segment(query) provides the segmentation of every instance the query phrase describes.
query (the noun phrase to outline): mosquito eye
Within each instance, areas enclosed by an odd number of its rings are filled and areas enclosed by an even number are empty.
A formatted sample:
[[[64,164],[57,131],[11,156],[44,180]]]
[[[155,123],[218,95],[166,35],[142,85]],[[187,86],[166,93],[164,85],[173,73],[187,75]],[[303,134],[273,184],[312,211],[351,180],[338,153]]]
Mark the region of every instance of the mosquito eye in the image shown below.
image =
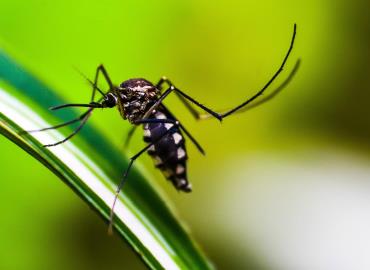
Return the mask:
[[[114,107],[116,104],[116,98],[111,94],[109,94],[105,96],[104,102],[105,106],[109,107],[110,108]]]

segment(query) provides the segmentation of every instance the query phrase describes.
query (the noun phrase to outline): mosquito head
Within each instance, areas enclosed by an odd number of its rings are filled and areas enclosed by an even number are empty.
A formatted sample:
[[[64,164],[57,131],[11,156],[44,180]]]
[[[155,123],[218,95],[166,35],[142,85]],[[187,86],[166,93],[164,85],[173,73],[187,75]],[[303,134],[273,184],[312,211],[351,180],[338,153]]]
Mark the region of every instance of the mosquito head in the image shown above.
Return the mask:
[[[129,120],[130,122],[134,122],[135,120],[140,119],[151,105],[151,104],[157,100],[159,94],[159,90],[150,82],[142,78],[138,78],[134,79],[127,80],[121,83],[117,89],[119,94],[119,98],[118,102],[123,103],[118,106],[121,114],[124,118]]]
[[[105,108],[113,108],[117,103],[117,99],[116,95],[110,92],[104,96],[104,100],[102,102],[102,106]]]

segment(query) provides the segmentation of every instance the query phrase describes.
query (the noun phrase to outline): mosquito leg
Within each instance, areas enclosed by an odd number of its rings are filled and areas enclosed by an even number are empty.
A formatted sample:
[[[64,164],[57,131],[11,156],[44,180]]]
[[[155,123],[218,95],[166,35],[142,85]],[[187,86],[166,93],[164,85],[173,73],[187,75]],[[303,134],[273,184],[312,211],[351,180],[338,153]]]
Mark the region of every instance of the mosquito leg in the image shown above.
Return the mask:
[[[181,95],[177,92],[175,92],[177,96],[183,104],[185,106],[195,119],[199,120],[200,118],[200,114],[192,105],[192,104]],[[169,86],[170,86],[174,85],[172,83],[167,77],[163,76],[156,85],[156,88],[160,90],[162,89],[162,85],[165,83]]]
[[[112,234],[113,224],[114,210],[116,202],[117,202],[118,196],[124,185],[127,179],[127,177],[132,166],[135,160],[139,157],[153,145],[159,141],[166,135],[171,132],[178,126],[175,125],[169,129],[161,135],[161,137],[157,140],[149,144],[141,150],[136,154],[130,158],[130,161],[124,173],[123,177],[116,190],[110,213],[109,223],[108,232],[110,234]],[[139,120],[138,123],[152,123],[154,122],[148,120],[166,120],[164,119],[148,119],[144,120]]]
[[[250,109],[258,106],[268,101],[274,97],[284,89],[289,83],[293,78],[297,71],[300,65],[301,61],[302,60],[298,59],[294,67],[289,75],[284,81],[283,83],[282,83],[268,95],[261,99],[259,101],[252,104],[249,105],[251,106],[246,106],[245,109],[240,110],[237,112],[243,112]]]
[[[187,136],[192,142],[196,147],[201,154],[205,155],[205,151],[204,150],[201,146],[191,134],[186,130],[184,126],[180,124],[181,131],[182,129]]]
[[[89,104],[63,104],[58,106],[54,106],[49,109],[56,110],[68,107],[87,107],[91,108],[77,118],[71,120],[54,126],[37,130],[23,131],[19,133],[21,134],[29,132],[38,132],[48,130],[55,129],[69,125],[79,121],[83,121],[72,134],[67,137],[63,140],[54,144],[45,145],[45,147],[55,146],[66,141],[74,136],[84,125],[90,116],[94,108],[104,108],[99,102],[103,99],[105,95],[97,86],[100,71],[102,72],[107,82],[111,88],[113,87],[112,83],[103,65],[99,65],[97,69],[94,82],[89,79],[80,72],[81,75],[84,76],[93,87],[91,100]],[[103,96],[98,101],[98,102],[94,102],[96,90],[100,92]]]
[[[288,85],[295,75],[300,65],[301,61],[302,60],[298,59],[293,69],[290,73],[289,75],[279,86],[266,96],[264,98],[260,99],[256,102],[248,104],[248,105],[241,109],[235,112],[236,113],[243,113],[251,109],[259,106],[270,100],[276,96]],[[198,118],[199,120],[203,120],[212,118],[212,115],[208,114],[202,114],[198,113]]]
[[[93,90],[91,100],[92,101],[94,100],[96,91],[97,89],[103,96],[105,95],[97,86],[100,72],[101,73],[102,73],[105,79],[109,86],[110,90],[114,89],[113,84],[105,68],[101,63],[97,68],[96,71],[94,82],[92,83],[93,87]],[[88,81],[91,83],[91,82],[89,79]]]
[[[98,108],[103,108],[103,106],[99,103],[95,102],[91,102],[88,104],[64,104],[56,106],[53,106],[48,109],[53,110],[57,110],[68,107],[81,107]]]
[[[222,121],[222,116],[208,108],[196,101],[194,99],[187,95],[177,88],[175,86],[171,85],[159,98],[148,110],[144,115],[143,118],[144,119],[148,118],[153,111],[154,110],[156,109],[169,94],[174,91],[179,93],[186,98],[196,105],[200,107],[204,110],[209,113],[215,117],[219,120]]]
[[[77,72],[93,87],[91,101],[92,102],[94,101],[96,90],[103,96],[105,95],[103,91],[97,86],[97,80],[95,77],[95,84],[92,80],[91,81],[88,77],[75,67],[74,67]]]
[[[221,115],[222,119],[230,115],[244,107],[251,102],[261,95],[282,71],[289,56],[293,48],[294,43],[296,34],[296,24],[294,24],[294,27],[293,34],[289,48],[287,53],[281,65],[277,71],[265,85],[262,89],[249,99],[244,102],[241,104]]]
[[[173,90],[180,94],[181,96],[189,101],[195,105],[199,107],[214,117],[220,121],[222,121],[223,117],[222,115],[214,111],[203,105],[191,97],[180,90],[181,89],[175,88],[173,85]]]
[[[99,74],[102,73],[110,88],[110,90],[112,89],[113,85],[109,76],[104,66],[102,64],[98,66],[96,70],[94,81],[90,80],[87,76],[80,71],[76,69],[79,74],[86,79],[93,88],[92,92],[91,101],[92,102],[94,101],[96,92],[97,90],[104,98],[105,94],[98,86],[98,84]]]
[[[170,86],[158,99],[146,112],[142,118],[143,119],[147,119],[151,114],[162,102],[169,94],[175,90],[175,88],[174,86]]]
[[[82,107],[99,108],[103,108],[103,106],[99,103],[103,98],[106,94],[96,85],[98,84],[99,74],[102,73],[108,84],[111,90],[113,87],[113,85],[109,76],[106,70],[102,64],[97,67],[94,82],[93,82],[83,74],[79,72],[93,87],[91,99],[89,104],[63,104],[58,106],[54,106],[49,109],[54,110],[56,110],[67,107]],[[98,100],[98,102],[94,102],[96,91],[98,91],[103,97]]]
[[[271,78],[260,91],[259,91],[253,96],[241,104],[237,106],[230,110],[223,113],[218,113],[208,108],[186,94],[172,84],[171,81],[164,77],[157,83],[157,87],[160,89],[163,83],[169,84],[171,89],[177,93],[180,99],[189,110],[193,116],[197,119],[208,118],[203,116],[195,110],[191,105],[191,103],[201,108],[212,116],[216,118],[221,121],[224,118],[238,111],[246,106],[263,94],[264,92],[271,84],[282,71],[289,56],[293,48],[294,43],[296,34],[296,24],[294,24],[293,34],[289,48],[287,54],[286,54],[280,67]]]
[[[184,131],[184,132],[187,136],[192,142],[194,144],[201,154],[205,155],[205,152],[201,146],[191,134],[186,129],[180,122],[179,125],[182,131]],[[169,110],[167,107],[162,104],[162,105],[167,112],[171,115],[173,115]]]
[[[200,152],[204,155],[205,155],[205,152],[198,142],[195,139],[185,128],[182,124],[179,123],[179,121],[170,119],[143,119],[145,120],[140,120],[136,121],[137,124],[142,123],[171,123],[178,126],[181,130],[185,131],[184,132],[189,138]]]
[[[128,146],[135,131],[137,127],[138,126],[135,126],[131,127],[131,128],[128,133],[124,143],[124,148],[125,150]]]
[[[162,89],[162,85],[165,83],[167,83],[169,86],[173,84],[172,83],[167,77],[163,76],[162,76],[156,85],[155,85],[157,89],[161,90]]]
[[[82,120],[90,111],[91,110],[88,110],[77,118],[74,119],[57,125],[49,127],[36,130],[32,130],[24,131],[20,132],[20,134],[31,133],[35,132],[39,132],[54,129],[58,129],[58,128],[66,126]]]
[[[44,145],[44,147],[50,147],[58,145],[67,141],[70,139],[79,132],[86,123],[86,122],[91,115],[91,113],[92,109],[89,109],[86,114],[84,118],[82,120],[79,126],[68,136],[62,140],[55,143],[51,144]]]
[[[179,122],[179,121],[171,119],[161,119],[151,118],[149,119],[145,119],[137,120],[133,123],[137,124],[154,123],[171,123],[178,126],[180,125]]]

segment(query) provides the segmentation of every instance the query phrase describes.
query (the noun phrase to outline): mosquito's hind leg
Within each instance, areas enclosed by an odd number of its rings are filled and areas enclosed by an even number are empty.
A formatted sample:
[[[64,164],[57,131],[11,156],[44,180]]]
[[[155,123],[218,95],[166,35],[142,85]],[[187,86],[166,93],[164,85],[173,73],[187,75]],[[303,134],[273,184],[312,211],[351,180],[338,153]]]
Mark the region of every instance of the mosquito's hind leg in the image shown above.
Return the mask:
[[[254,95],[239,105],[227,111],[220,113],[210,109],[183,92],[172,84],[172,82],[165,77],[162,77],[156,85],[159,90],[165,82],[171,87],[167,91],[162,94],[163,98],[157,102],[161,102],[170,92],[174,91],[180,99],[181,101],[196,119],[204,119],[208,118],[212,116],[216,118],[221,121],[226,117],[235,113],[244,111],[249,109],[249,103],[251,107],[256,107],[257,105],[253,106],[252,102],[262,95],[265,91],[272,83],[276,79],[283,69],[293,48],[294,43],[296,34],[296,24],[294,24],[293,35],[287,52],[279,68],[266,84]],[[257,102],[259,105],[269,100],[277,94],[281,89],[281,87],[278,87],[279,91],[273,91],[269,98],[266,98],[259,102]],[[193,106],[193,105],[197,106],[207,112],[207,114],[202,114],[197,111]],[[289,76],[287,83],[283,83],[284,87],[293,76]],[[300,61],[298,59],[296,66],[298,68]],[[295,75],[296,67],[291,74]]]

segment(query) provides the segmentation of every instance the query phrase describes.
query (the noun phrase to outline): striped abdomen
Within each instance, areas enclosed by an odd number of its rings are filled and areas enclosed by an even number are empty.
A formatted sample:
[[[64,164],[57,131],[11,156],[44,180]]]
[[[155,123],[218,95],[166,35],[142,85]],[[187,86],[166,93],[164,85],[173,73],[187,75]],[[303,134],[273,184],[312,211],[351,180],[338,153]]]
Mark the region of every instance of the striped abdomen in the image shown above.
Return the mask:
[[[160,140],[148,149],[148,153],[153,159],[156,167],[160,169],[166,178],[172,182],[177,189],[187,192],[191,192],[191,186],[187,180],[186,167],[187,154],[186,151],[184,138],[179,128],[170,123],[149,123],[143,125],[144,129],[144,141],[148,143],[154,142]],[[171,114],[163,108],[153,112],[149,119],[170,119],[175,120]],[[171,131],[163,136],[163,135],[171,129]]]

